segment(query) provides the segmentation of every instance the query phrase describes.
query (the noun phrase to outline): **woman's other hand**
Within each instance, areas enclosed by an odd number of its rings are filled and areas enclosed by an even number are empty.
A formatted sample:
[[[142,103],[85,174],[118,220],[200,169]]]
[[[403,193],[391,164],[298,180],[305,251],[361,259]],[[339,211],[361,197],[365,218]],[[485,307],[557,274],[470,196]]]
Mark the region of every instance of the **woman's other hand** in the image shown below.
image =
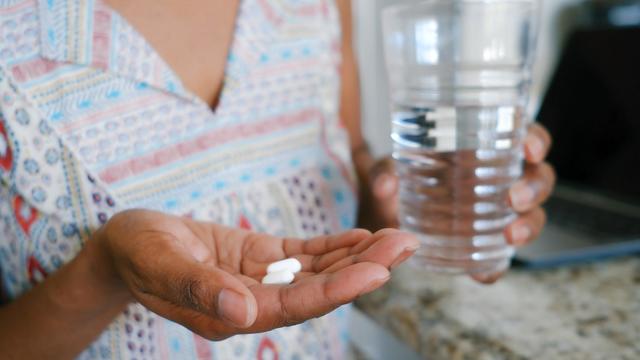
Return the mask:
[[[181,324],[208,339],[217,340],[242,333],[261,332],[276,328],[295,324],[326,314],[337,307],[379,287],[390,278],[389,269],[407,259],[419,246],[414,237],[396,230],[383,230],[373,234],[365,230],[353,230],[339,235],[318,237],[307,241],[281,238],[143,210],[131,210],[116,215],[96,235],[92,245],[108,256],[112,271],[108,281],[120,283],[118,292],[125,293],[159,315]],[[266,267],[272,262],[292,257],[298,259],[303,267],[291,285],[261,285],[261,279],[266,273]]]
[[[552,192],[556,177],[552,168],[545,160],[551,145],[551,138],[547,130],[537,124],[532,124],[529,128],[524,141],[525,165],[524,176],[512,186],[509,192],[509,201],[512,207],[518,214],[518,218],[505,229],[505,237],[510,244],[518,246],[526,245],[538,237],[544,226],[546,218],[542,205]],[[359,217],[359,226],[375,231],[380,228],[398,227],[398,198],[399,182],[394,170],[392,159],[386,158],[376,162],[367,159],[369,152],[362,151],[353,154],[361,181],[361,203]],[[492,282],[498,279],[499,274],[485,278],[475,277],[479,282]]]

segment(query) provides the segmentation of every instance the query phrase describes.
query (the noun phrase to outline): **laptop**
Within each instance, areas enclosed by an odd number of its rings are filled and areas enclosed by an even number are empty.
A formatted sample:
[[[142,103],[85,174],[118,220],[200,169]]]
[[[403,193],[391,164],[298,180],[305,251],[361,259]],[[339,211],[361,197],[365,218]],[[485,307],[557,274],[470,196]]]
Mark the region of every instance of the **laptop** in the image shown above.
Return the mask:
[[[558,176],[558,186],[545,207],[548,215],[548,223],[539,240],[529,246],[518,251],[514,264],[529,267],[546,267],[640,253],[640,46],[640,27],[584,29],[576,32],[571,36],[542,104],[537,120],[548,128],[554,139],[554,145],[548,159],[556,169]]]

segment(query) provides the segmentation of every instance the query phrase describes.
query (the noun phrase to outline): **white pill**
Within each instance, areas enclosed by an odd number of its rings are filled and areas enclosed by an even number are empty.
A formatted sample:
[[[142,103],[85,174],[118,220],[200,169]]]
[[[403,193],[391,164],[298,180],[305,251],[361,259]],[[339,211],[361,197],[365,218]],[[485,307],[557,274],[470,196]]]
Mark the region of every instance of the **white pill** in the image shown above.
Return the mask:
[[[284,260],[283,260],[272,263],[267,267],[267,273],[270,273],[282,271],[288,271],[294,273],[296,273],[300,271],[302,267],[301,263],[297,259],[293,258],[289,258]]]
[[[276,272],[272,272],[267,274],[262,280],[262,284],[289,284],[294,281],[295,276],[293,272],[289,271],[280,271]]]

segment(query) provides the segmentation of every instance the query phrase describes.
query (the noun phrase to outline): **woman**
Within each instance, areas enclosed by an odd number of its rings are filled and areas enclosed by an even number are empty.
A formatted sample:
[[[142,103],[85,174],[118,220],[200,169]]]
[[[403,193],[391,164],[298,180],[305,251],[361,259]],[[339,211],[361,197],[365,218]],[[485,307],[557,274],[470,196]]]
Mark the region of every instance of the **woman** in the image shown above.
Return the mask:
[[[375,164],[360,133],[356,70],[351,43],[349,0],[228,0],[224,1],[118,0],[16,0],[0,2],[0,128],[1,202],[0,277],[6,305],[0,308],[0,345],[4,358],[187,358],[342,357],[339,312],[306,322],[383,285],[389,278],[389,269],[407,259],[419,246],[413,237],[395,230],[341,232],[358,225],[373,230],[395,226],[395,201],[397,183],[386,160]],[[528,175],[511,189],[512,203],[522,216],[506,230],[510,242],[521,245],[536,237],[545,219],[539,206],[551,189],[553,173],[543,162],[550,142],[544,130],[533,126],[526,140]],[[288,257],[298,257],[304,268],[291,286],[260,285],[267,263]],[[356,188],[360,188],[360,221],[356,222]]]

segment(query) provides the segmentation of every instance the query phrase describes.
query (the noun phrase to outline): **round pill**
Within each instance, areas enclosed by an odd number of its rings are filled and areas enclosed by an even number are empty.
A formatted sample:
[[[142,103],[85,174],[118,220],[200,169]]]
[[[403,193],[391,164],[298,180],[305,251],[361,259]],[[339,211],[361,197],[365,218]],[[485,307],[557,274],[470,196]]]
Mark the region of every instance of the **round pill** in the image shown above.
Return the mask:
[[[267,273],[270,273],[282,271],[289,271],[293,273],[296,273],[300,271],[302,267],[301,263],[297,259],[293,258],[290,258],[272,263],[267,267]]]
[[[268,273],[262,280],[262,284],[289,284],[294,281],[295,276],[293,272],[289,271],[279,271],[277,272]]]

